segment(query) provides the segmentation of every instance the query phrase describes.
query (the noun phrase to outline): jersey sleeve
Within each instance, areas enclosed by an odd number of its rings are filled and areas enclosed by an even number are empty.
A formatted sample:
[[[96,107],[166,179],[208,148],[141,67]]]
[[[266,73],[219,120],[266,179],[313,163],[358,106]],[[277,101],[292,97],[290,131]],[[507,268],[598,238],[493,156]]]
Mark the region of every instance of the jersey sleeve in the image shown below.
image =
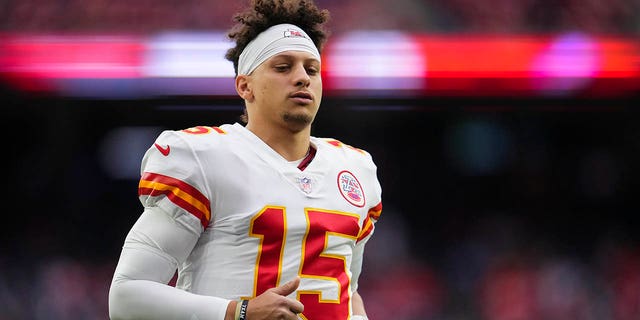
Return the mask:
[[[142,159],[141,174],[138,191],[140,201],[144,207],[159,207],[179,223],[199,234],[206,228],[211,220],[211,204],[206,192],[208,190],[200,162],[185,136],[176,131],[165,131],[158,136],[154,143],[147,151]]]
[[[364,255],[365,245],[372,236],[375,229],[375,225],[379,219],[382,213],[382,190],[381,185],[377,176],[377,167],[372,158],[371,154],[361,149],[353,148],[363,155],[361,166],[366,173],[365,187],[368,191],[366,196],[368,200],[367,202],[368,210],[366,215],[363,220],[361,230],[358,236],[353,253],[353,258],[350,270],[352,275],[352,292],[357,291],[359,278],[362,271],[362,266]]]
[[[178,265],[184,263],[197,242],[202,232],[207,226],[211,217],[209,199],[205,196],[207,188],[201,170],[201,166],[188,140],[175,131],[164,131],[142,157],[141,178],[139,184],[139,199],[145,209],[127,235],[112,281],[109,293],[109,309],[110,319],[182,319],[186,320],[199,319],[208,319],[223,320],[229,300],[223,298],[196,294],[167,285]]]

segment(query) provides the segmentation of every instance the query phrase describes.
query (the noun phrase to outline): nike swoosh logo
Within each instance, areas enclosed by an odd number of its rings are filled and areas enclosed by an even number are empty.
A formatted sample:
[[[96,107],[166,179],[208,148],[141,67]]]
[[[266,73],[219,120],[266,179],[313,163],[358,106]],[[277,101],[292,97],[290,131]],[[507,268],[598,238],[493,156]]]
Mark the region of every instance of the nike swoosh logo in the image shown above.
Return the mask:
[[[162,154],[165,156],[168,156],[170,152],[170,147],[168,144],[166,148],[165,148],[156,143],[155,142],[155,146],[160,152]]]

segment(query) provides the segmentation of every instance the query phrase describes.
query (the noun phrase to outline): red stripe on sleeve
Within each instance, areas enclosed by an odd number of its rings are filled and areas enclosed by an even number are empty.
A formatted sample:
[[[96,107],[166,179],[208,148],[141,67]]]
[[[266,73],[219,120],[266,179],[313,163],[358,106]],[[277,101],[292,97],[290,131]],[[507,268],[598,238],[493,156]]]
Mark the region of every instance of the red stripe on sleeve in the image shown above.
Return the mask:
[[[165,195],[168,199],[179,207],[190,213],[199,219],[203,227],[207,227],[211,217],[210,202],[208,198],[195,188],[183,181],[167,176],[149,172],[145,172],[142,177],[139,184],[138,193],[140,195],[156,196]]]
[[[373,231],[374,227],[373,222],[378,220],[381,214],[382,210],[382,203],[380,202],[375,206],[369,209],[368,214],[363,223],[362,229],[358,237],[357,242],[358,242],[365,238]]]

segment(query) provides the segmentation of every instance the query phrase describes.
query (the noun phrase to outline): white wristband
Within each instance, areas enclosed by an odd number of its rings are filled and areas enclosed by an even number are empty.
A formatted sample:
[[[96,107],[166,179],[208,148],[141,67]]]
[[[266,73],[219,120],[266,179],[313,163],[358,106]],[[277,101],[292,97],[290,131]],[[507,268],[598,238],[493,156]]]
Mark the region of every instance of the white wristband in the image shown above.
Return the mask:
[[[351,320],[367,320],[369,319],[365,316],[361,315],[352,315]]]

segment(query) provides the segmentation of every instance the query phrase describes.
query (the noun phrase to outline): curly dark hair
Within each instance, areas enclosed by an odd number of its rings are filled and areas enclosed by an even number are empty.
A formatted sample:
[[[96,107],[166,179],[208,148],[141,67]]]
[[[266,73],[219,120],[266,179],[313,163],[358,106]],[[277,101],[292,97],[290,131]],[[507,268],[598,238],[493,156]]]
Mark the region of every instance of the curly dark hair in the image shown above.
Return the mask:
[[[239,57],[247,44],[261,33],[270,27],[278,24],[287,23],[295,25],[299,27],[306,32],[321,53],[324,44],[330,33],[324,27],[324,23],[328,21],[330,15],[328,9],[319,9],[312,0],[251,0],[248,8],[241,12],[235,14],[233,18],[236,23],[227,34],[229,38],[235,41],[235,47],[230,48],[226,53],[225,58],[233,63],[236,74],[237,75]]]

